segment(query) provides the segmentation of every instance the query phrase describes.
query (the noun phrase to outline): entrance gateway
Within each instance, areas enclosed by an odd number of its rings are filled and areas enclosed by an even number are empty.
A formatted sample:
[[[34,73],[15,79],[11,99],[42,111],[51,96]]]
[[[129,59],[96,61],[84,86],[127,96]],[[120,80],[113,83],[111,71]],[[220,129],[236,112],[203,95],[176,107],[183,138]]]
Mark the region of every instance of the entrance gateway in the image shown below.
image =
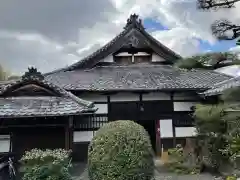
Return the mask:
[[[108,112],[109,114],[109,121],[120,120],[131,120],[143,126],[148,133],[149,134],[152,146],[156,154],[159,154],[161,150],[159,136],[156,134],[160,134],[158,132],[158,126],[159,120],[157,119],[163,119],[161,118],[167,117],[169,118],[172,114],[173,109],[172,106],[172,102],[167,100],[157,100],[153,101],[141,101],[115,102],[111,102],[109,107],[110,111]],[[170,147],[173,147],[173,141],[171,138],[172,146]]]

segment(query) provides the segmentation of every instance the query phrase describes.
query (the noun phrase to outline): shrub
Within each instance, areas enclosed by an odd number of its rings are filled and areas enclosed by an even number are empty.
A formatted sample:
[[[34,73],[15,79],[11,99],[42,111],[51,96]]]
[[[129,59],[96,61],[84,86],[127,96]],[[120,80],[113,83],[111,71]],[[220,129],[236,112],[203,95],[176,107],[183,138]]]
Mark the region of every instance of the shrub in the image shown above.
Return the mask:
[[[229,176],[225,179],[228,180],[237,180],[237,177],[233,176]]]
[[[121,120],[121,121],[110,122],[101,128],[96,134],[92,140],[89,147],[88,162],[88,171],[90,180],[145,180],[149,180],[153,178],[154,172],[153,150],[151,145],[149,136],[143,127],[131,121],[125,121]]]
[[[171,173],[172,172],[180,174],[196,174],[200,173],[200,168],[199,164],[195,163],[194,164],[190,163],[189,165],[188,160],[188,158],[193,158],[189,156],[193,156],[190,154],[184,154],[184,150],[181,145],[177,145],[177,147],[175,148],[169,149],[168,152],[170,160],[169,162],[165,164],[165,165]]]
[[[26,180],[70,180],[71,178],[69,171],[69,168],[71,164],[69,158],[70,152],[62,149],[48,150],[42,151],[44,150],[33,149],[33,150],[25,152],[24,156],[22,157],[20,161],[22,165],[23,178],[21,179]]]

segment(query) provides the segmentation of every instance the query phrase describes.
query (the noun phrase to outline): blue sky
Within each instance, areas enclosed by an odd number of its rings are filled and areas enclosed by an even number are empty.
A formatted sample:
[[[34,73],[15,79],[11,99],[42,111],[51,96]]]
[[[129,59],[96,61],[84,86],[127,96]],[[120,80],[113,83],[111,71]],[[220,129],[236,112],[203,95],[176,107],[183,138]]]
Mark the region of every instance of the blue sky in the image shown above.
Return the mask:
[[[200,44],[199,46],[200,52],[204,52],[203,53],[210,50],[210,51],[215,52],[220,52],[227,51],[231,48],[237,46],[235,45],[236,41],[235,40],[227,41],[218,41],[214,44],[212,46],[209,42],[205,41],[207,40],[197,39],[198,40]],[[144,25],[146,29],[162,30],[165,31],[170,30],[169,28],[156,21],[153,19],[148,18],[144,20]]]

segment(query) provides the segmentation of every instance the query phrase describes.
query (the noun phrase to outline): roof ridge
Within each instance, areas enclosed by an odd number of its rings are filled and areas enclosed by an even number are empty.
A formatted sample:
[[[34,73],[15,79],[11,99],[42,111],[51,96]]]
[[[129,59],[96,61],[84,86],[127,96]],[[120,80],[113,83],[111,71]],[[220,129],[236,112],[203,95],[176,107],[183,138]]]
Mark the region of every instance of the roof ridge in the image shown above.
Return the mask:
[[[50,72],[44,74],[44,76],[47,76],[60,71],[64,71],[73,70],[74,68],[75,67],[81,64],[82,64],[92,57],[96,54],[102,51],[106,48],[113,44],[116,41],[126,33],[130,30],[129,29],[125,29],[125,30],[121,32],[110,41],[104,45],[103,46],[92,53],[84,57],[80,60],[78,62],[74,63],[73,64],[66,67],[54,70]]]
[[[44,79],[43,82],[45,82],[48,86],[53,88],[57,90],[60,94],[73,100],[79,104],[83,105],[84,106],[92,108],[93,106],[93,102],[87,101],[80,98],[76,96],[70,92],[66,90],[51,82],[48,82],[50,81]]]
[[[88,108],[92,108],[94,107],[94,103],[89,101],[84,100],[78,97],[64,89],[53,83],[48,81],[49,80],[43,79],[45,78],[39,79],[38,77],[32,76],[30,78],[26,78],[25,75],[23,78],[15,81],[14,83],[8,84],[1,89],[0,94],[1,95],[5,93],[9,88],[18,84],[20,84],[24,82],[37,82],[41,84],[45,85],[49,87],[61,95],[66,98],[69,98],[81,105],[86,106]]]

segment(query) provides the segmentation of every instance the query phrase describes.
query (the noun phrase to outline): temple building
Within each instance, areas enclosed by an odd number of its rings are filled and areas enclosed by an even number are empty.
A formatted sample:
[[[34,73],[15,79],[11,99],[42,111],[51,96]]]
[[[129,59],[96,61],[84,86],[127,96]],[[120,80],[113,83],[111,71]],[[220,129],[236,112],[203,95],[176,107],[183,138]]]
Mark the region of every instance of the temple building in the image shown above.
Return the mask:
[[[198,103],[211,103],[211,100],[202,97],[201,93],[212,88],[213,85],[229,80],[232,77],[210,70],[189,70],[174,68],[174,63],[181,59],[181,56],[169,49],[147,32],[137,14],[133,14],[129,18],[122,32],[104,46],[78,62],[67,67],[53,71],[43,75],[42,80],[27,80],[24,78],[19,82],[3,85],[0,100],[0,122],[8,127],[13,123],[18,123],[15,131],[20,133],[14,137],[14,131],[0,131],[5,140],[9,132],[13,133],[11,151],[22,151],[26,143],[22,141],[29,138],[29,142],[34,141],[29,148],[34,146],[49,147],[64,147],[72,149],[75,159],[80,160],[86,160],[88,145],[95,133],[101,126],[110,121],[121,120],[132,120],[142,125],[149,133],[154,151],[158,154],[164,149],[168,149],[185,140],[186,137],[191,137],[195,135],[192,114],[194,105]],[[32,122],[37,128],[37,123],[45,129],[43,132],[39,127],[36,131],[28,127]],[[21,103],[30,103],[31,110],[26,111]],[[29,133],[37,134],[35,139],[30,137]],[[58,123],[65,125],[58,128],[50,129],[53,127],[58,127]],[[43,143],[37,143],[36,138],[39,138]],[[38,103],[42,105],[39,109]],[[23,126],[21,130],[20,125]],[[2,151],[0,144],[0,151]]]

